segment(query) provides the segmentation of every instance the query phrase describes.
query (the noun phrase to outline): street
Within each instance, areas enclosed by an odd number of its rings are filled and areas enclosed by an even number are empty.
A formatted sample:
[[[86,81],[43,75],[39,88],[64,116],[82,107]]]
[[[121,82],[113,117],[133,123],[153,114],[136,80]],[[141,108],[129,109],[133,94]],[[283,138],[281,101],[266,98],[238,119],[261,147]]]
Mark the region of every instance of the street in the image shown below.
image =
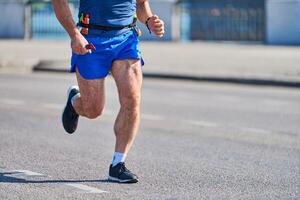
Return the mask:
[[[175,200],[184,199],[300,199],[300,94],[299,89],[272,87],[242,86],[237,85],[151,79],[144,79],[142,107],[142,123],[138,137],[129,155],[126,163],[129,169],[136,173],[140,179],[139,184],[118,184],[107,181],[108,168],[111,161],[114,145],[113,123],[119,108],[116,88],[111,77],[106,80],[106,108],[103,116],[94,120],[80,118],[78,130],[72,135],[65,133],[61,124],[61,112],[65,103],[68,85],[76,83],[73,75],[61,74],[33,73],[35,74],[12,75],[0,74],[0,199],[153,199]]]

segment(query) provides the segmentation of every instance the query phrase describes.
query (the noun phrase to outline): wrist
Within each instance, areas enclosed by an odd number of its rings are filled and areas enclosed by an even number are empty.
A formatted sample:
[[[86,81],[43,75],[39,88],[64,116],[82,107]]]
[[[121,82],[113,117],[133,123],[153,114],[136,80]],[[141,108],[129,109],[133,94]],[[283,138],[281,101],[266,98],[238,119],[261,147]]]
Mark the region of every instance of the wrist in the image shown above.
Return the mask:
[[[81,35],[80,31],[76,28],[73,28],[69,33],[70,38],[73,39],[79,35]]]
[[[152,16],[151,16],[147,18],[145,24],[150,34],[151,34],[151,30],[149,24],[150,19],[151,21]]]

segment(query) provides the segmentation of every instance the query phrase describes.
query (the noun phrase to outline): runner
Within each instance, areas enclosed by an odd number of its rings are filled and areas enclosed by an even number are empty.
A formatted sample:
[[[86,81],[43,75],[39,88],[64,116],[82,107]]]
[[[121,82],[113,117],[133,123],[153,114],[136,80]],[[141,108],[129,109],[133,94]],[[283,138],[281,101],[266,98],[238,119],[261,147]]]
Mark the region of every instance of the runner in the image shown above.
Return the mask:
[[[78,29],[73,19],[67,0],[51,0],[57,17],[59,21],[68,33],[71,40],[72,55],[71,62],[71,72],[75,72],[77,78],[78,86],[71,86],[68,91],[68,96],[66,105],[63,111],[62,120],[63,126],[67,133],[71,133],[75,132],[78,122],[79,116],[86,117],[92,119],[96,118],[101,115],[104,108],[105,97],[104,92],[104,84],[105,78],[110,72],[114,79],[118,89],[120,109],[114,125],[114,130],[116,138],[115,149],[113,156],[112,162],[109,168],[108,180],[126,183],[137,183],[139,178],[125,167],[125,159],[132,145],[137,134],[140,122],[140,109],[142,78],[142,73],[141,66],[143,62],[139,48],[139,42],[138,38],[139,32],[135,24],[137,19],[146,25],[149,31],[159,37],[164,36],[164,22],[157,15],[153,15],[147,0],[80,0],[79,17]]]

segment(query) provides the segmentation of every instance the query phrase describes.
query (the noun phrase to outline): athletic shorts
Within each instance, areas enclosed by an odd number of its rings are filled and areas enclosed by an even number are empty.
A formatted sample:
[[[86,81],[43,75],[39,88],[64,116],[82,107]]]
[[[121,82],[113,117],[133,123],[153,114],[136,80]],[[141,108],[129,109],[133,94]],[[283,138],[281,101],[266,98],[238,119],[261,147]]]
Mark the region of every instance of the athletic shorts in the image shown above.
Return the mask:
[[[138,45],[139,41],[138,36],[136,30],[131,30],[119,36],[110,37],[90,36],[84,36],[88,42],[93,44],[96,48],[96,50],[92,50],[92,53],[88,53],[83,55],[78,55],[72,52],[71,65],[71,72],[75,72],[77,68],[81,76],[85,79],[89,80],[102,78],[106,77],[109,73],[111,69],[113,61],[117,60],[136,59],[140,59],[143,66],[143,61],[141,57],[141,52]]]

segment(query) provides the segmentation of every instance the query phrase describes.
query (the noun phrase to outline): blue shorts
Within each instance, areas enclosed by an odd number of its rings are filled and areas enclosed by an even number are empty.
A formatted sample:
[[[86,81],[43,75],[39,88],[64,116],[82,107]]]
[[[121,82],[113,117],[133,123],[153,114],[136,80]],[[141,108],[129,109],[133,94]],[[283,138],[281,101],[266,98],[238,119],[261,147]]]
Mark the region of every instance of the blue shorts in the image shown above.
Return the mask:
[[[139,41],[138,36],[136,30],[131,30],[119,36],[112,37],[84,36],[90,44],[91,42],[96,48],[96,50],[92,50],[92,53],[88,53],[84,55],[78,55],[72,52],[71,65],[71,72],[75,72],[77,68],[81,76],[85,79],[89,80],[103,78],[107,76],[111,69],[113,61],[118,60],[134,59],[138,59],[144,64],[141,56],[141,52],[138,45]]]

